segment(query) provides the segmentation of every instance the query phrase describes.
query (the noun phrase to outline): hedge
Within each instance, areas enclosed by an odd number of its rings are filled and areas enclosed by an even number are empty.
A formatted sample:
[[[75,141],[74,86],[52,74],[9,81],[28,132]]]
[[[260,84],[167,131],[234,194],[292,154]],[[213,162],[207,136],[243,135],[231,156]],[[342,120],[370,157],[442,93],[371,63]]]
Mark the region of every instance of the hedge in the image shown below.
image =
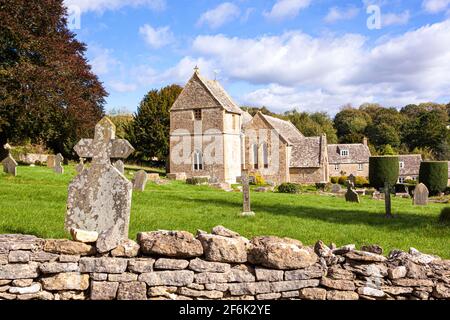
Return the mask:
[[[369,177],[370,185],[376,188],[383,188],[387,181],[391,186],[395,185],[398,179],[399,173],[399,156],[375,156],[369,158]]]
[[[426,161],[421,163],[420,167],[419,178],[419,182],[420,182],[426,185],[431,195],[435,195],[445,191],[447,187],[448,177],[448,162],[444,161]]]

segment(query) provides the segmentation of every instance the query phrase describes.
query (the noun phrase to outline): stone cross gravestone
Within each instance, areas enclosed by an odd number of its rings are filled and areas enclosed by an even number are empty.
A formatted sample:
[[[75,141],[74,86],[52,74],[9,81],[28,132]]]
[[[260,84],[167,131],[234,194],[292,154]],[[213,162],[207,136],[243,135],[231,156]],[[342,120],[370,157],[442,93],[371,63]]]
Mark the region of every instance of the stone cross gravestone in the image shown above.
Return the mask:
[[[256,214],[251,210],[250,195],[250,180],[248,174],[249,173],[245,170],[242,171],[241,179],[243,196],[243,211],[240,216],[253,216]]]
[[[414,195],[413,202],[414,205],[424,206],[428,204],[429,191],[425,184],[421,183],[417,185],[414,191]]]
[[[111,164],[110,158],[127,158],[134,150],[127,140],[115,139],[115,126],[109,118],[105,117],[96,125],[94,139],[83,139],[73,148],[81,158],[92,158],[91,166],[83,171],[73,179],[69,186],[66,221],[65,225],[66,229],[75,228],[90,231],[97,231],[100,235],[97,244],[97,250],[105,252],[112,249],[124,238],[128,238],[128,232],[131,206],[132,188],[132,183]],[[98,248],[101,243],[102,249]]]
[[[347,191],[345,195],[345,198],[347,202],[351,202],[360,203],[360,201],[358,193],[354,190],[353,191],[354,185],[354,183],[350,178],[347,182]]]
[[[76,167],[76,171],[79,175],[84,169],[84,158],[80,158],[80,162],[79,162]]]
[[[47,160],[47,167],[53,169],[55,166],[55,155],[48,155]]]
[[[124,174],[125,170],[125,167],[123,161],[119,160],[114,163],[114,167],[121,173]]]
[[[133,190],[138,191],[144,191],[148,178],[147,173],[143,170],[139,170],[134,176],[133,186]]]
[[[63,174],[64,173],[64,169],[62,165],[64,158],[60,153],[58,153],[55,158],[55,164],[54,169],[53,167],[55,173],[59,174]]]
[[[4,159],[2,160],[3,170],[6,174],[10,174],[14,176],[17,176],[17,167],[18,165],[14,158],[12,156],[10,152],[11,148],[9,145],[10,144],[5,144],[4,147],[5,150],[8,150],[8,156]]]

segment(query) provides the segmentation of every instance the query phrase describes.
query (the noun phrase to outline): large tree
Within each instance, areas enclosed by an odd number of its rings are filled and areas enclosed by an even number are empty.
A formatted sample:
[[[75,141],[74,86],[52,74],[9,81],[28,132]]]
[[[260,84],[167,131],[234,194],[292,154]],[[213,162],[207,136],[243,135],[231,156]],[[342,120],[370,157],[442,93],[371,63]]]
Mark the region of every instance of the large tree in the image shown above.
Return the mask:
[[[334,119],[334,126],[337,130],[337,134],[341,143],[359,143],[363,140],[367,126],[371,124],[372,120],[369,114],[362,110],[354,108],[350,106],[346,106],[338,113],[337,113]]]
[[[166,162],[169,155],[170,109],[182,90],[181,86],[175,85],[171,85],[159,90],[151,90],[143,99],[138,108],[137,112],[134,116],[134,121],[129,134],[136,149],[135,157],[141,160],[146,161],[150,160],[154,157],[158,158],[161,162]]]
[[[328,143],[337,143],[337,137],[335,128],[333,126],[333,122],[327,114],[323,112],[310,113],[304,112],[299,112],[295,110],[284,113],[288,120],[292,122],[299,130],[303,134],[308,137],[313,136],[318,136],[326,133]]]
[[[45,144],[55,151],[70,155],[73,146],[79,138],[92,134],[94,125],[103,114],[104,98],[107,94],[96,76],[92,72],[85,57],[86,46],[75,39],[75,35],[67,27],[67,13],[62,0],[0,0],[0,73],[0,153],[4,152],[2,145],[8,141],[20,143],[27,139],[33,142]]]

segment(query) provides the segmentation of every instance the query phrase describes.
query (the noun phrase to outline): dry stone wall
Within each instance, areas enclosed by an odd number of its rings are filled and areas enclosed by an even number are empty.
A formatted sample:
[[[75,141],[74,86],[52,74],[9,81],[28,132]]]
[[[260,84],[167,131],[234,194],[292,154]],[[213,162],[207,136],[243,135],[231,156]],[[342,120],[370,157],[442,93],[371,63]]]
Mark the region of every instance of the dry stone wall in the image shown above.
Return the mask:
[[[319,240],[314,247],[303,246],[299,240],[273,237],[256,237],[250,241],[229,229],[219,226],[213,229],[211,234],[201,231],[195,236],[187,232],[177,231],[160,231],[140,233],[136,242],[124,239],[115,249],[103,254],[96,253],[96,244],[66,240],[42,239],[27,235],[0,235],[0,299],[17,300],[39,299],[44,300],[126,300],[169,299],[173,300],[208,299],[256,300],[290,299],[326,300],[356,300],[360,299],[379,300],[415,300],[450,299],[450,261],[422,253],[412,248],[409,252],[394,250],[386,257],[382,254],[382,249],[376,245],[366,246],[357,251],[353,245],[336,248],[332,245],[327,246]],[[82,233],[73,237],[83,238]]]

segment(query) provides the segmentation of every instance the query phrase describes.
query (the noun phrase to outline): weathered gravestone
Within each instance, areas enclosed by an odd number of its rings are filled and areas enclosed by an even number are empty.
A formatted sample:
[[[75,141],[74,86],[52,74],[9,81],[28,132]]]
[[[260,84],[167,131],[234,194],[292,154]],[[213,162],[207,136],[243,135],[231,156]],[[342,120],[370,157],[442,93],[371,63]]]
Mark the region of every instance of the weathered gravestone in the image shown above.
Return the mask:
[[[8,150],[8,156],[4,159],[2,160],[3,170],[6,174],[10,174],[14,176],[18,175],[17,174],[17,168],[18,164],[17,163],[10,153],[11,147],[9,144],[5,144],[4,147],[5,150]]]
[[[125,170],[125,167],[123,161],[119,160],[114,163],[114,167],[121,173],[124,174]]]
[[[139,170],[134,176],[133,186],[133,190],[138,191],[144,191],[148,178],[147,173],[143,170]]]
[[[53,167],[55,173],[59,174],[63,174],[64,173],[64,169],[62,165],[63,160],[64,160],[63,156],[59,153],[58,153],[55,158],[55,164],[54,169]]]
[[[132,192],[132,183],[111,164],[110,158],[127,158],[134,150],[127,140],[115,139],[115,126],[109,118],[105,117],[96,125],[94,139],[83,139],[73,148],[81,158],[92,158],[92,164],[75,177],[69,186],[66,221],[65,225],[66,229],[75,228],[90,231],[95,231],[99,233],[99,239],[97,243],[97,250],[101,253],[114,249],[123,238],[128,238],[128,233]]]
[[[414,195],[413,202],[414,205],[424,206],[428,204],[429,191],[425,184],[421,183],[417,185],[414,191]]]
[[[345,198],[347,202],[351,202],[360,203],[359,197],[358,193],[354,190],[353,191],[354,185],[354,183],[349,179],[347,182],[347,191],[345,195]]]
[[[243,211],[240,216],[253,216],[256,214],[255,213],[251,211],[250,194],[250,184],[249,186],[250,180],[247,171],[242,171],[241,179],[243,196]]]
[[[331,192],[334,193],[340,193],[342,190],[341,186],[338,184],[333,184],[331,188]]]
[[[47,167],[53,169],[55,166],[55,155],[48,155],[47,160]]]
[[[79,175],[84,169],[84,159],[82,158],[80,158],[80,162],[79,162],[76,167],[76,171]]]

